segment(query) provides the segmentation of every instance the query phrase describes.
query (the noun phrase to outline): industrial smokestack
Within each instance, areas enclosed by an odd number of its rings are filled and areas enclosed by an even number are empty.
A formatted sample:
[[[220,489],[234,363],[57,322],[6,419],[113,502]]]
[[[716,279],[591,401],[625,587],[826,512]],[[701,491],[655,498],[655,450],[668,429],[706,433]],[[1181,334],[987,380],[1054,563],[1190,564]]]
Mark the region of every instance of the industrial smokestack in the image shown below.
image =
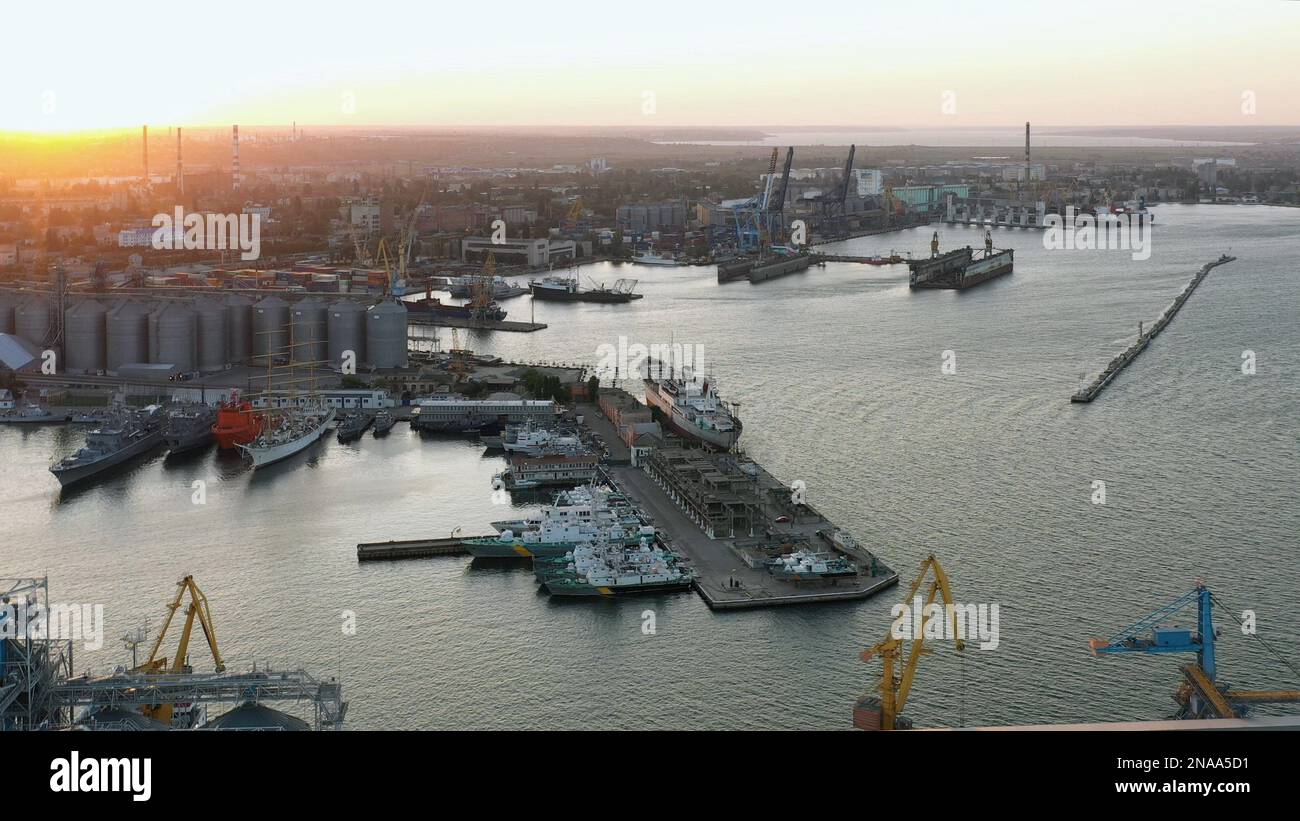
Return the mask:
[[[232,188],[237,191],[240,187],[239,137],[239,130],[237,124],[233,126],[233,150],[232,173]]]
[[[146,188],[150,186],[149,164],[148,157],[148,128],[146,124],[142,128],[142,149],[143,181]]]
[[[182,154],[182,128],[177,126],[176,131],[177,142],[176,147],[177,164],[176,173],[176,185],[178,193],[183,194],[184,190],[183,165]]]
[[[1026,121],[1025,128],[1025,169],[1026,175],[1025,180],[1027,186],[1031,180],[1030,171],[1030,123]]]

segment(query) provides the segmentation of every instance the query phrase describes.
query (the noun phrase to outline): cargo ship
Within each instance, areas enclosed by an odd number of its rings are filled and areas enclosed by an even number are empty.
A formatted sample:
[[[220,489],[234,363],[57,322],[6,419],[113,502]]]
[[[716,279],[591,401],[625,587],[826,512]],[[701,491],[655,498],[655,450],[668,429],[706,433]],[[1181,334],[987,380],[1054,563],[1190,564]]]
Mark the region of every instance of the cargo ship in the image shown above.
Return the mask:
[[[591,288],[583,289],[576,278],[557,276],[549,276],[539,280],[530,280],[530,287],[533,298],[544,301],[588,302],[599,303],[626,303],[644,296],[633,292],[638,280],[623,278],[617,279],[612,287],[606,286],[602,283]]]
[[[702,380],[687,374],[680,377],[657,378],[649,377],[643,379],[647,404],[659,411],[672,429],[687,439],[721,451],[730,450],[737,442],[742,432],[742,423],[719,397],[716,384],[707,377]],[[655,363],[649,363],[649,373],[655,373]]]
[[[985,248],[982,252],[974,250],[969,246],[942,254],[938,254],[938,236],[937,231],[932,240],[932,257],[924,259],[913,260],[908,263],[910,273],[909,284],[911,288],[950,289],[962,290],[982,283],[1012,271],[1015,252],[1011,249],[998,250],[993,248],[990,234],[986,231]]]
[[[216,423],[218,415],[217,409],[201,404],[193,406],[185,406],[174,409],[168,414],[164,430],[164,440],[171,454],[179,454],[207,447],[214,439],[213,427]]]
[[[146,454],[163,443],[163,420],[161,406],[153,405],[137,411],[124,409],[117,412],[111,421],[87,434],[85,445],[74,454],[51,466],[50,470],[64,488],[83,482],[132,459]]]
[[[431,295],[432,287],[427,285],[424,297],[416,300],[404,300],[399,303],[415,318],[423,317],[428,318],[476,319],[503,320],[507,315],[494,299],[483,306],[476,306],[472,303],[457,305],[446,303]]]
[[[252,442],[262,431],[265,421],[263,416],[255,412],[251,404],[246,401],[240,401],[237,391],[232,391],[230,401],[220,404],[212,431],[220,449],[230,450]]]

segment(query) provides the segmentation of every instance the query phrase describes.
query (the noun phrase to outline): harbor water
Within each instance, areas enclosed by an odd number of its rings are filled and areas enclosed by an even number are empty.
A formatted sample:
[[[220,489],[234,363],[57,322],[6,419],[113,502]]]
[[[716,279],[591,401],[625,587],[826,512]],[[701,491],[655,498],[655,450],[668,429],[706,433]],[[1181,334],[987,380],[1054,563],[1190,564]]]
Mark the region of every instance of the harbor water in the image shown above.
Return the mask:
[[[999,605],[997,649],[930,642],[906,711],[918,727],[1155,719],[1171,714],[1180,658],[1089,656],[1087,640],[1112,633],[1204,581],[1220,601],[1219,677],[1242,689],[1295,686],[1289,673],[1235,625],[1243,610],[1255,611],[1261,637],[1299,662],[1300,561],[1300,210],[1254,206],[1159,206],[1148,260],[1120,251],[1045,250],[1037,230],[993,229],[995,246],[1015,248],[1015,272],[968,291],[910,291],[905,267],[831,264],[757,285],[716,283],[713,268],[591,264],[578,273],[598,283],[634,276],[645,298],[625,305],[537,303],[538,333],[459,332],[467,347],[508,359],[596,363],[601,344],[698,343],[725,399],[740,401],[744,450],[784,481],[804,480],[808,501],[900,572],[904,586],[862,603],[712,613],[695,594],[608,601],[551,601],[523,564],[473,565],[466,556],[357,564],[357,542],[488,533],[490,521],[518,517],[524,509],[494,503],[490,479],[504,464],[469,440],[420,438],[401,422],[388,437],[341,445],[328,436],[308,453],[254,474],[235,456],[208,452],[168,460],[160,455],[81,491],[61,494],[47,466],[79,446],[84,428],[0,426],[0,574],[49,576],[52,601],[104,604],[106,641],[100,650],[75,649],[76,670],[128,663],[119,637],[149,620],[155,632],[178,578],[191,573],[205,591],[227,663],[301,667],[343,679],[352,728],[850,728],[852,703],[880,674],[857,654],[886,636],[891,611],[927,553],[940,557],[959,603]],[[1239,261],[1214,269],[1162,335],[1091,405],[1071,404],[1069,396],[1164,309],[1200,266],[1225,252]],[[828,254],[926,253],[935,227],[943,249],[983,245],[983,229],[939,225],[825,246]],[[528,296],[504,302],[511,319],[528,319]],[[1257,373],[1241,372],[1246,351],[1254,352]],[[195,669],[211,665],[192,644]]]

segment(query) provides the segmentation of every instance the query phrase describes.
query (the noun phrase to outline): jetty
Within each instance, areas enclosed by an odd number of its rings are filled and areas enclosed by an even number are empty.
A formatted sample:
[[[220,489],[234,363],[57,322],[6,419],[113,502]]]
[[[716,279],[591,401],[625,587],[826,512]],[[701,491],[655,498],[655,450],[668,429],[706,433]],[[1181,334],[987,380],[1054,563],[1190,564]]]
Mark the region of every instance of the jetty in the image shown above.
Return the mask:
[[[1089,383],[1071,396],[1071,401],[1077,403],[1087,403],[1093,401],[1113,380],[1123,369],[1129,365],[1172,320],[1191,295],[1212,269],[1220,265],[1235,261],[1236,257],[1224,254],[1219,258],[1203,266],[1173,301],[1149,328],[1142,331],[1135,342],[1109,362],[1104,370]]]

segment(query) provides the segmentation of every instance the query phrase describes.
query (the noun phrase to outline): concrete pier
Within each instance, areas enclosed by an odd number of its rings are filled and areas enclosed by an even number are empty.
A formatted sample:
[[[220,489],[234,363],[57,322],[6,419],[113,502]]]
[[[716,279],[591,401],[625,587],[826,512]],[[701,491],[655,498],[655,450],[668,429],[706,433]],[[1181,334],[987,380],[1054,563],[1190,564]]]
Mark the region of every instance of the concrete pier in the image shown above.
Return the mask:
[[[466,555],[470,553],[463,543],[468,539],[485,537],[464,536],[456,537],[398,541],[392,540],[384,542],[361,543],[357,545],[357,561],[408,559],[447,555]]]
[[[789,522],[777,522],[787,508],[780,500],[790,498],[790,489],[752,462],[745,463],[753,468],[755,494],[751,503],[738,496],[734,503],[751,507],[742,531],[728,530],[725,536],[717,536],[716,526],[706,522],[703,530],[690,506],[664,487],[644,469],[620,466],[609,470],[609,479],[630,497],[663,533],[667,546],[685,556],[699,573],[696,589],[711,609],[723,610],[864,599],[898,583],[898,575],[862,548],[837,549],[820,533],[833,532],[836,527],[809,506],[801,505]],[[858,575],[795,581],[777,578],[766,567],[754,564],[753,555],[792,546],[838,553],[854,562],[859,568]],[[696,452],[701,459],[729,459],[728,455]],[[727,521],[736,521],[735,516],[727,515]]]
[[[1087,403],[1093,401],[1113,380],[1118,373],[1128,366],[1172,320],[1190,296],[1213,268],[1237,260],[1234,256],[1222,255],[1220,258],[1203,266],[1183,290],[1148,329],[1142,331],[1135,342],[1117,356],[1087,385],[1071,396],[1071,401],[1077,403]]]

